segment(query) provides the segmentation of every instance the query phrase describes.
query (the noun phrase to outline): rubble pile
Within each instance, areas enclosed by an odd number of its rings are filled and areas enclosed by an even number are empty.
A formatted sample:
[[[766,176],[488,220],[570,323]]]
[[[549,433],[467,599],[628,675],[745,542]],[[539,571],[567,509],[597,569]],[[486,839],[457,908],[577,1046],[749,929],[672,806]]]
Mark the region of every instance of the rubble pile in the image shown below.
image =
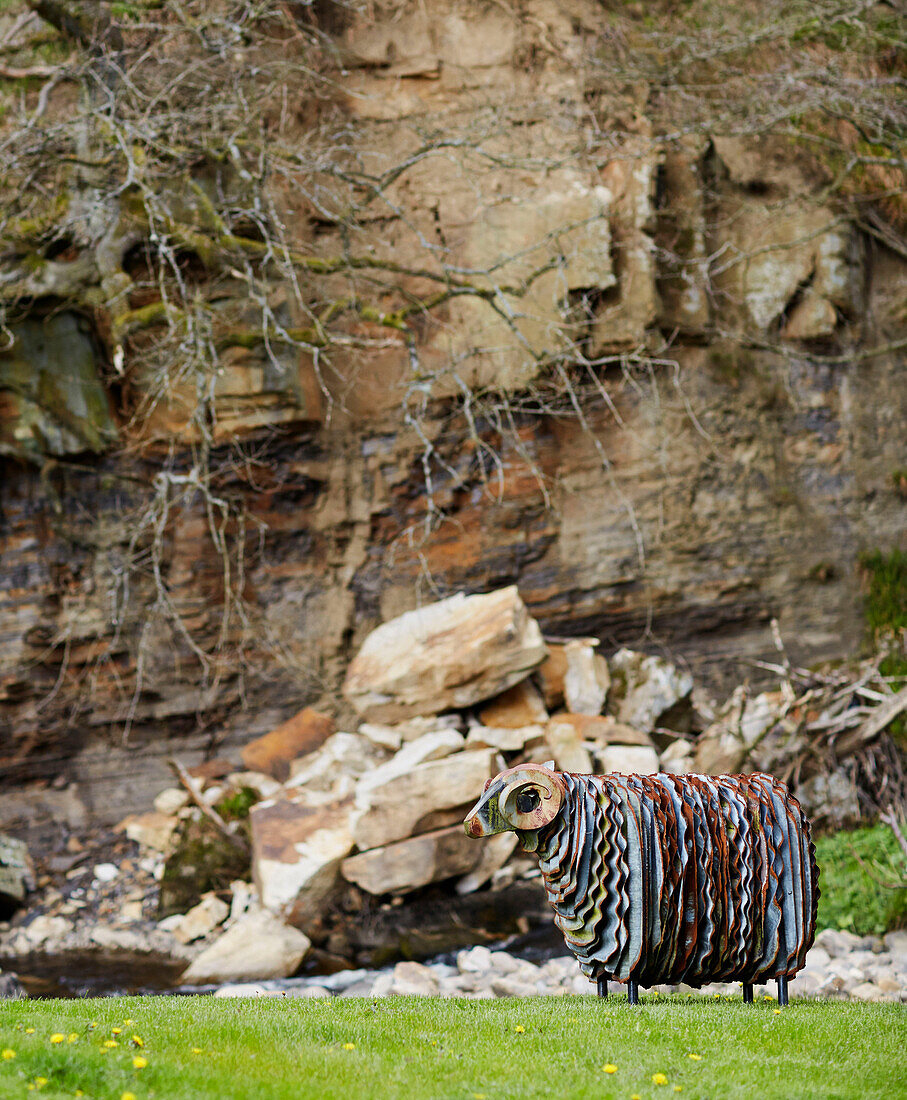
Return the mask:
[[[521,932],[549,921],[535,863],[518,851],[511,832],[480,844],[467,838],[461,822],[489,778],[520,761],[549,761],[569,772],[708,773],[766,770],[791,783],[809,813],[837,824],[859,817],[860,761],[886,743],[884,730],[907,706],[907,690],[896,691],[869,661],[853,676],[795,669],[784,659],[779,690],[752,695],[741,686],[721,708],[700,697],[688,672],[661,656],[621,650],[606,660],[595,639],[544,639],[513,586],[485,595],[455,596],[383,624],[369,636],[349,668],[342,694],[359,718],[339,729],[333,717],[308,708],[244,747],[241,762],[210,761],[188,770],[174,763],[178,784],[160,791],[150,812],[131,815],[120,824],[117,850],[108,862],[76,849],[59,866],[64,886],[47,886],[41,900],[0,927],[0,960],[41,952],[102,949],[161,955],[185,968],[181,981],[194,985],[288,978],[304,965],[326,971],[419,958]],[[7,867],[15,859],[0,845],[0,900],[19,889]],[[423,968],[394,974],[393,982],[430,983]],[[498,996],[513,975],[500,974]],[[434,978],[438,992],[450,975]]]

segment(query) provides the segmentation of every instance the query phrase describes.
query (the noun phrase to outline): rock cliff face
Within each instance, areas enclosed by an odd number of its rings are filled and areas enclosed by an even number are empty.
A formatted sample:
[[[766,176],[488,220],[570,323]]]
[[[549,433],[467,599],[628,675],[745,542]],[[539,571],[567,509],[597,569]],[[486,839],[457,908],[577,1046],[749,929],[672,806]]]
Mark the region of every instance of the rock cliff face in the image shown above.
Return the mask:
[[[325,370],[313,349],[223,346],[210,382],[213,431],[203,447],[193,421],[194,383],[176,382],[148,401],[153,345],[109,338],[117,323],[111,304],[87,308],[72,287],[103,288],[133,270],[136,233],[130,230],[112,276],[99,255],[62,255],[25,274],[6,256],[5,274],[20,277],[32,311],[9,326],[15,341],[0,361],[0,774],[77,783],[92,812],[109,819],[147,804],[166,776],[165,755],[229,753],[315,699],[335,694],[348,657],[375,624],[453,591],[476,592],[514,584],[547,635],[600,637],[606,655],[623,645],[669,651],[720,693],[743,660],[773,653],[768,621],[776,616],[793,657],[804,662],[855,652],[863,636],[857,554],[903,540],[905,503],[893,475],[905,465],[904,307],[907,267],[902,255],[863,233],[794,151],[759,137],[704,132],[679,139],[652,88],[610,79],[600,5],[539,0],[513,7],[452,0],[374,10],[331,26],[331,79],[344,137],[343,171],[324,172],[288,224],[314,255],[341,255],[350,247],[344,214],[359,171],[383,182],[357,219],[356,253],[407,269],[377,308],[348,323]],[[470,283],[394,327],[391,315],[455,277]],[[243,316],[243,283],[223,276],[216,316]],[[294,323],[286,285],[275,279],[268,293],[279,324]],[[362,293],[366,280],[342,271],[330,277],[337,300]],[[141,418],[124,412],[142,390]]]

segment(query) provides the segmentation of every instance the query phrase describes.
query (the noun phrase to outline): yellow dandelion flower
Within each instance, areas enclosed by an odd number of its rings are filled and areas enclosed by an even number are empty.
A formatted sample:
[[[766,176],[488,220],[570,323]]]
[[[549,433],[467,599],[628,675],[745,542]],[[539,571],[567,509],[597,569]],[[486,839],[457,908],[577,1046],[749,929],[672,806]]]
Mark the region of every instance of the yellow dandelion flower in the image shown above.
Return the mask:
[[[111,1049],[116,1048],[120,1045],[116,1040],[110,1039],[104,1042],[103,1047],[106,1049]]]
[[[771,1001],[773,999],[771,995],[767,994],[763,995],[763,1000],[767,1002],[767,1001]]]
[[[660,994],[658,990],[653,990],[651,995],[656,998],[660,996]]]
[[[118,1035],[121,1034],[122,1030],[121,1028],[116,1028],[116,1027],[111,1029],[111,1033],[114,1035]]]
[[[688,1056],[689,1060],[698,1061],[702,1059],[701,1055],[697,1053],[689,1053]]]
[[[143,1040],[136,1034],[132,1034],[131,1041],[134,1046],[141,1048],[145,1045]]]
[[[473,1093],[474,1100],[486,1100],[486,1094],[482,1093]]]
[[[93,1030],[97,1028],[97,1023],[93,1021],[91,1021],[88,1026],[88,1030]]]
[[[516,1025],[514,1029],[515,1033],[521,1034],[525,1032],[525,1027],[522,1025]]]
[[[683,1091],[683,1086],[681,1085],[675,1085],[673,1089],[674,1093],[679,1093]]]
[[[8,1048],[0,1052],[0,1057],[4,1060],[13,1060],[16,1056],[16,1052],[13,1050]]]
[[[652,1075],[651,1079],[653,1084],[658,1085],[663,1085],[667,1084],[667,1076],[663,1073],[659,1072]]]
[[[124,1020],[123,1022],[123,1026],[126,1027],[132,1026],[136,1023],[135,1022],[132,1018]]]
[[[351,1051],[355,1049],[355,1044],[351,1042],[346,1042],[348,1043],[344,1043],[342,1048],[347,1051]]]
[[[30,1027],[25,1029],[25,1034],[33,1034],[35,1033],[35,1029],[34,1027]]]
[[[135,1094],[131,1092],[124,1092],[121,1096],[121,1100],[136,1100]]]
[[[148,1064],[147,1058],[140,1056],[134,1057],[132,1063],[135,1069],[141,1069],[145,1068]]]
[[[56,1033],[50,1036],[50,1040],[51,1044],[62,1044],[65,1040],[65,1036],[60,1033]]]
[[[84,1092],[80,1089],[77,1089],[74,1094],[75,1098],[79,1098],[84,1096]]]
[[[630,1100],[641,1100],[640,1094],[636,1093],[632,1094],[631,1095]]]
[[[607,1063],[602,1067],[603,1071],[608,1074],[612,1074],[616,1072],[617,1066],[611,1063]]]
[[[191,1047],[191,1053],[196,1054],[200,1054],[202,1053],[202,1049],[197,1047],[193,1047],[192,1049]]]
[[[35,1086],[40,1089],[46,1084],[48,1083],[48,1078],[41,1076],[37,1076],[34,1082]]]
[[[776,1008],[772,1010],[774,1014],[781,1014],[781,1010],[780,1008]]]
[[[78,1033],[70,1033],[67,1037],[67,1042],[71,1044],[76,1042],[79,1038]]]

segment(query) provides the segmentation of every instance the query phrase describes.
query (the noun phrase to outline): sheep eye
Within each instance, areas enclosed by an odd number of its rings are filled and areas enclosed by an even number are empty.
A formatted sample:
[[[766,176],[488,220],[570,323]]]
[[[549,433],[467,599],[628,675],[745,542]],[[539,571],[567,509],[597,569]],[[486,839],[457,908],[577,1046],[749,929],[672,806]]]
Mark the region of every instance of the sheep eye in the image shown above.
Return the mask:
[[[516,805],[517,809],[520,814],[526,814],[530,813],[538,807],[540,803],[540,798],[538,792],[532,788],[517,795]]]

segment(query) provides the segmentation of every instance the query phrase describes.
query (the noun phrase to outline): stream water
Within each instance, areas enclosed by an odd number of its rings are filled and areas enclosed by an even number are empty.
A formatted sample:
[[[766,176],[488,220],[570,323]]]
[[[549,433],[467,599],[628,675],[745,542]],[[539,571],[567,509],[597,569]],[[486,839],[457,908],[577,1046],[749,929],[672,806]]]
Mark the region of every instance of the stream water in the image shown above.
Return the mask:
[[[0,970],[15,973],[29,997],[58,998],[75,998],[97,996],[174,994],[191,995],[211,992],[216,986],[190,987],[179,984],[179,977],[186,964],[164,956],[150,956],[146,954],[108,953],[93,951],[71,952],[61,955],[33,955],[14,957],[0,957]],[[553,926],[488,945],[491,950],[504,949],[514,955],[539,963],[563,952],[563,943]],[[335,992],[366,976],[375,977],[383,968],[347,970],[328,974],[315,968],[297,977],[256,983],[271,989],[291,990],[317,984]],[[456,962],[456,952],[440,955],[425,962],[452,964]]]

